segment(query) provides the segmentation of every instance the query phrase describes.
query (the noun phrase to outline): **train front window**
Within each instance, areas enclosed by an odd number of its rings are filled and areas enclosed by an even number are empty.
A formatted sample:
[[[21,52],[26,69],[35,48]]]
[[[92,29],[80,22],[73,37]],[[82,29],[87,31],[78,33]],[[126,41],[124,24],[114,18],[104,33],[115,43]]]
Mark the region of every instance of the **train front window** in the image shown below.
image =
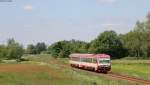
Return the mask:
[[[110,60],[99,60],[99,63],[110,63]]]

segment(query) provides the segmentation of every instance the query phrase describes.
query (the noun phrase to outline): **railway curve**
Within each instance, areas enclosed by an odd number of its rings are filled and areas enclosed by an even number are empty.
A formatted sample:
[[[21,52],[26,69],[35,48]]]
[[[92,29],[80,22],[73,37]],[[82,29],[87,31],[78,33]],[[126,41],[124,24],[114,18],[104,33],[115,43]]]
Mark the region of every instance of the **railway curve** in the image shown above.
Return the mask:
[[[150,80],[146,80],[141,78],[133,77],[133,76],[118,74],[120,73],[109,72],[106,74],[102,73],[98,73],[91,71],[83,70],[85,69],[71,68],[75,71],[84,71],[91,74],[98,76],[102,76],[108,78],[119,80],[123,80],[127,81],[131,83],[137,84],[138,83],[144,85],[150,85]]]

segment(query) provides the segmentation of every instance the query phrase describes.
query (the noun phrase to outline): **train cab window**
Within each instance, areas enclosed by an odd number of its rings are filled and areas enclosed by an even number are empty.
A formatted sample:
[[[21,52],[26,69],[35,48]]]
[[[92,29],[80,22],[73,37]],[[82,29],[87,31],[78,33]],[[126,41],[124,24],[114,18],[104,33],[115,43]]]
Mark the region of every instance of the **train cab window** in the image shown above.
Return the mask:
[[[110,60],[99,60],[99,63],[110,63]]]

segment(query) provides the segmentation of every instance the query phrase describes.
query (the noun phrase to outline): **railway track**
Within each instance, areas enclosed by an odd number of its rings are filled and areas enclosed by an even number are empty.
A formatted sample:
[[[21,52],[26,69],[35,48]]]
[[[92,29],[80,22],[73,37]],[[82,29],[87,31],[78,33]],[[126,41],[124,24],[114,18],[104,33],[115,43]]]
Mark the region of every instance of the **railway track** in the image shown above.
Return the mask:
[[[150,80],[147,80],[139,78],[129,76],[116,73],[112,72],[108,72],[108,74],[101,73],[97,73],[95,72],[82,69],[71,67],[72,70],[75,71],[80,72],[78,71],[83,71],[87,73],[89,73],[96,76],[102,76],[110,79],[123,80],[127,81],[131,83],[138,84],[146,85],[150,85]],[[62,65],[62,68],[68,68],[69,67],[70,68],[70,66],[68,65]]]
[[[150,85],[150,80],[147,80],[139,78],[129,76],[125,75],[123,75],[115,73],[110,72],[110,73],[107,74],[107,76],[117,79],[122,80],[126,80],[132,83],[139,83],[145,85]]]
[[[129,76],[125,75],[122,75],[117,73],[109,72],[108,74],[98,73],[94,72],[81,69],[73,68],[73,70],[78,71],[84,71],[91,74],[98,76],[102,76],[113,79],[120,80],[124,80],[134,84],[139,84],[146,85],[150,85],[150,80],[147,80],[139,78]]]

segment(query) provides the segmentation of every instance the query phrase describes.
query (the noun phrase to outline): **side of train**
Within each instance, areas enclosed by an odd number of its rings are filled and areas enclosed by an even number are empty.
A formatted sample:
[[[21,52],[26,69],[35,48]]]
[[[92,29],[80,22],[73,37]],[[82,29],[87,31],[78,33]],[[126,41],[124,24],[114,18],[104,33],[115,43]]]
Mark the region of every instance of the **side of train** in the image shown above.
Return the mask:
[[[68,57],[70,58],[69,62],[72,67],[80,68],[85,69],[92,70],[98,72],[102,72],[106,73],[111,70],[111,60],[109,55],[105,54],[72,54]]]

